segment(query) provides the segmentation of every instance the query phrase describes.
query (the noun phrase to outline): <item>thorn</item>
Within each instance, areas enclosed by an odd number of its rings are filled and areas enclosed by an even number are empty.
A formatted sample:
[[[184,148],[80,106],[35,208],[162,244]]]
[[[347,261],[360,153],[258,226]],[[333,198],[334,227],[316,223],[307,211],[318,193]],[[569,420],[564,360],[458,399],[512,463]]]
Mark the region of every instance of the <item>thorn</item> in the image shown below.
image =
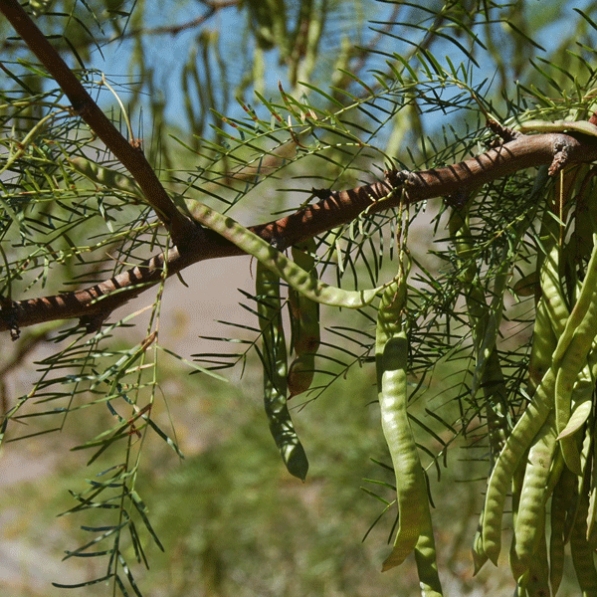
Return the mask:
[[[487,120],[486,125],[492,132],[500,137],[504,142],[508,142],[513,140],[521,136],[521,133],[510,128],[502,125],[492,118],[488,116]]]
[[[6,319],[11,338],[13,342],[20,338],[20,329],[17,318],[15,306],[14,302],[0,294],[0,310],[7,312]]]
[[[84,316],[79,319],[79,325],[85,328],[86,333],[94,333],[100,330],[103,323],[106,317],[105,314],[88,315]]]
[[[400,187],[408,183],[411,173],[406,170],[399,171],[393,170],[384,170],[384,176],[387,182],[394,187]]]
[[[458,211],[462,209],[467,203],[470,197],[470,192],[467,188],[462,188],[455,193],[445,197],[446,202],[449,206]]]
[[[327,199],[328,198],[332,195],[333,191],[330,190],[332,189],[321,189],[312,188],[311,193],[317,198],[321,200]]]

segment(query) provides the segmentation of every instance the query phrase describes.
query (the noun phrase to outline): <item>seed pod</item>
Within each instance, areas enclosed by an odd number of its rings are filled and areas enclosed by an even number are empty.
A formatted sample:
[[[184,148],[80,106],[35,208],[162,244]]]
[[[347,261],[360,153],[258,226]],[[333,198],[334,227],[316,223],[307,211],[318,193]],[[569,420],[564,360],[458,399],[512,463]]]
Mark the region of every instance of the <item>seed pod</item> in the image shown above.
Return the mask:
[[[384,562],[382,572],[401,564],[417,545],[424,521],[425,512],[428,507],[425,478],[407,413],[407,394],[406,371],[408,356],[408,342],[405,334],[401,331],[387,342],[383,355],[382,391],[379,395],[383,433],[390,451],[396,477],[396,484],[399,524],[392,552]]]
[[[189,211],[196,220],[216,232],[246,253],[254,257],[267,268],[285,281],[302,295],[316,302],[330,306],[358,309],[370,304],[392,281],[373,289],[351,291],[331,286],[319,281],[316,276],[306,271],[287,258],[272,245],[228,216],[221,214],[201,203],[197,202],[189,207]]]
[[[555,417],[552,410],[531,445],[527,459],[522,487],[514,529],[516,554],[521,563],[525,568],[529,567],[536,554],[543,530],[545,521],[545,504],[549,497],[546,492],[547,483],[552,461],[557,444],[556,440]]]
[[[501,548],[501,526],[505,501],[509,490],[511,479],[523,456],[553,408],[555,385],[555,375],[550,367],[537,388],[530,402],[513,429],[497,459],[489,480],[486,494],[483,521],[483,543],[486,554],[496,566]]]
[[[258,304],[259,325],[262,332],[263,349],[260,354],[264,369],[264,402],[271,432],[289,473],[305,481],[308,469],[308,461],[303,447],[296,433],[287,405],[287,387],[286,383],[287,357],[281,313],[281,305],[279,285],[279,277],[258,262],[256,274],[256,292]]]
[[[289,398],[308,390],[312,383],[315,369],[315,357],[320,343],[319,304],[302,295],[290,286],[288,294],[292,328],[292,346],[295,353],[295,357],[290,367],[287,380],[290,394]],[[315,250],[315,241],[312,239],[292,249],[293,259],[297,265],[313,275],[316,275],[314,254]]]

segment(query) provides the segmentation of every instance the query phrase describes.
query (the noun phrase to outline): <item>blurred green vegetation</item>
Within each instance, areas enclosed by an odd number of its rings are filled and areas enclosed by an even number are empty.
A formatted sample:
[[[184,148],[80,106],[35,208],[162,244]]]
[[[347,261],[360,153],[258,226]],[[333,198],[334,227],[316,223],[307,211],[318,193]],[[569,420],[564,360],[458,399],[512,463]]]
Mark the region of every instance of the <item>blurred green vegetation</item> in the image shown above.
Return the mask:
[[[348,377],[333,384],[320,398],[303,406],[300,396],[292,400],[294,420],[310,458],[310,474],[304,484],[288,474],[271,439],[262,406],[261,385],[255,362],[251,364],[241,385],[225,384],[173,368],[164,373],[163,383],[168,389],[167,405],[158,399],[152,414],[166,432],[170,416],[175,422],[176,436],[186,457],[183,461],[153,438],[146,444],[138,490],[146,498],[151,522],[166,551],[160,552],[143,529],[141,533],[151,568],[135,575],[147,596],[251,596],[255,595],[320,596],[416,595],[418,584],[413,561],[382,575],[380,569],[396,510],[392,506],[362,544],[364,535],[384,509],[384,504],[359,488],[363,487],[391,501],[393,474],[371,459],[390,464],[380,425],[372,366],[352,369]],[[3,527],[3,544],[25,540],[29,573],[22,576],[22,587],[14,587],[14,597],[61,594],[63,590],[37,587],[31,558],[41,548],[45,558],[57,560],[65,545],[72,548],[89,540],[89,533],[78,528],[95,524],[93,515],[55,517],[56,512],[73,507],[66,490],[80,484],[78,470],[89,454],[72,451],[64,460],[57,458],[43,477],[10,486],[0,500],[0,510],[13,513],[15,518]],[[433,516],[438,530],[440,569],[450,594],[473,594],[487,585],[487,570],[473,579],[470,546],[481,501],[482,484],[461,481],[472,478],[470,452],[454,445],[449,451],[449,469],[443,469],[440,483],[433,467],[429,471],[437,507]],[[71,417],[63,434],[46,436],[37,445],[50,441],[71,446],[81,437],[90,437],[111,413],[92,409],[93,417]],[[75,582],[101,574],[100,560],[72,558],[46,574],[46,581]],[[445,392],[428,405],[419,399],[413,413],[433,428],[433,422],[422,409],[446,398]],[[111,456],[110,450],[88,469],[87,479],[103,469]],[[498,578],[492,570],[491,586],[512,586],[506,574]],[[85,587],[85,595],[105,595],[104,584]],[[24,449],[24,444],[12,444],[7,451]],[[481,462],[478,476],[482,477],[487,463]],[[95,522],[105,521],[105,513],[99,513]],[[28,449],[35,449],[35,442],[28,442]]]
[[[164,368],[161,383],[168,398],[155,400],[152,419],[177,440],[186,458],[181,459],[153,434],[145,444],[137,490],[145,497],[150,521],[165,550],[160,551],[137,519],[137,524],[150,568],[138,568],[135,577],[147,597],[250,597],[255,596],[322,597],[417,596],[418,580],[412,556],[400,568],[381,574],[381,563],[389,551],[388,541],[396,511],[393,505],[361,543],[368,530],[384,510],[384,503],[359,488],[364,488],[388,501],[393,499],[393,473],[374,461],[391,464],[381,431],[372,364],[351,368],[346,379],[339,379],[316,400],[308,402],[299,395],[291,403],[295,423],[310,458],[310,471],[305,484],[288,474],[270,435],[262,404],[261,370],[255,358],[250,360],[241,382],[226,384],[203,375],[191,375],[180,367]],[[62,434],[43,435],[39,440],[9,444],[6,454],[41,460],[42,476],[8,485],[0,498],[3,549],[11,551],[19,561],[19,574],[9,588],[11,597],[33,597],[65,594],[63,589],[49,587],[50,582],[74,583],[103,575],[104,558],[71,558],[56,566],[65,551],[90,540],[89,528],[106,522],[106,512],[88,512],[56,518],[56,513],[74,506],[68,491],[81,484],[79,471],[91,454],[67,449],[107,427],[114,416],[106,409],[87,409],[86,416],[70,417]],[[481,505],[487,467],[487,446],[476,446],[474,431],[468,440],[459,439],[449,446],[446,463],[440,458],[440,481],[435,466],[425,457],[435,505],[433,515],[438,547],[438,564],[447,595],[511,595],[513,585],[505,558],[500,570],[488,565],[474,578],[470,548]],[[460,387],[462,372],[457,364],[440,362],[428,391],[414,403],[411,413],[447,441],[452,436],[424,410],[441,408],[444,419],[457,415],[458,402],[451,400]],[[88,482],[104,470],[114,455],[110,448],[86,470]],[[106,584],[100,583],[68,594],[106,595]],[[562,586],[558,595],[575,597],[573,584]],[[442,444],[431,445],[425,432],[426,446],[438,452]],[[129,562],[135,559],[133,547],[127,547]]]

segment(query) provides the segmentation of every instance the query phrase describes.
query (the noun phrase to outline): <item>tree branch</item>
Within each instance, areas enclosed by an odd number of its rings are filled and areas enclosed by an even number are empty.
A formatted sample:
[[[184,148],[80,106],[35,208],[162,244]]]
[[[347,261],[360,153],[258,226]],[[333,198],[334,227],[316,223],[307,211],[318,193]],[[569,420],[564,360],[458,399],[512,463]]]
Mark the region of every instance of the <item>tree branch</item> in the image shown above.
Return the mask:
[[[219,11],[226,8],[235,7],[239,5],[239,0],[224,0],[220,2],[201,2],[208,9],[206,13],[196,18],[186,22],[175,25],[168,25],[147,29],[138,29],[124,33],[117,38],[120,40],[141,35],[167,35],[176,36],[182,31],[200,26]]]
[[[597,139],[588,136],[551,133],[535,135],[517,135],[512,140],[475,157],[447,167],[416,172],[392,171],[386,173],[386,180],[343,191],[314,191],[321,200],[290,215],[268,223],[249,227],[253,232],[282,250],[296,243],[352,221],[367,209],[370,214],[395,207],[403,200],[410,204],[436,197],[448,196],[486,183],[526,168],[549,164],[552,176],[565,164],[597,161]],[[205,230],[196,240],[192,251],[181,252],[175,248],[169,251],[168,256],[159,255],[132,269],[106,281],[88,288],[52,296],[9,302],[0,305],[0,331],[10,330],[15,336],[19,328],[53,320],[79,318],[89,331],[96,330],[110,313],[161,280],[167,260],[167,275],[171,276],[200,261],[243,254],[241,250],[210,230]]]
[[[1,0],[0,10],[10,22],[16,31],[60,86],[70,101],[75,114],[79,115],[97,135],[106,146],[131,174],[142,190],[146,199],[171,234],[175,244],[180,247],[190,246],[198,234],[198,228],[177,209],[140,149],[132,146],[122,135],[97,105],[71,70],[16,0]]]

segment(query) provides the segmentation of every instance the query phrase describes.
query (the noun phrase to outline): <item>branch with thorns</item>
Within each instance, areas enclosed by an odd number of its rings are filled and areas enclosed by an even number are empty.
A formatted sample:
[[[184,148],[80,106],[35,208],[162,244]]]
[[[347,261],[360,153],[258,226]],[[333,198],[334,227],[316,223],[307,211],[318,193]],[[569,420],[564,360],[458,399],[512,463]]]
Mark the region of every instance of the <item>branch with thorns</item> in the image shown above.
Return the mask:
[[[166,270],[168,277],[179,274],[183,269],[201,261],[244,254],[240,249],[210,230],[200,226],[178,210],[140,150],[132,146],[110,122],[47,40],[15,0],[4,0],[0,5],[0,10],[62,88],[76,111],[131,174],[144,193],[146,199],[170,233],[176,246],[165,254],[156,255],[142,264],[98,284],[70,292],[18,301],[0,298],[0,331],[9,331],[16,340],[20,328],[55,320],[76,319],[91,332],[97,329],[113,311],[161,281]],[[481,154],[453,165],[416,172],[391,170],[385,172],[385,179],[348,190],[313,189],[313,195],[320,200],[275,221],[248,227],[252,232],[283,250],[297,243],[352,221],[364,212],[374,213],[397,207],[399,203],[410,204],[438,197],[449,197],[528,168],[549,165],[549,173],[553,176],[568,164],[597,161],[597,138],[575,133],[522,134],[489,121],[488,126],[500,137],[498,145]]]

